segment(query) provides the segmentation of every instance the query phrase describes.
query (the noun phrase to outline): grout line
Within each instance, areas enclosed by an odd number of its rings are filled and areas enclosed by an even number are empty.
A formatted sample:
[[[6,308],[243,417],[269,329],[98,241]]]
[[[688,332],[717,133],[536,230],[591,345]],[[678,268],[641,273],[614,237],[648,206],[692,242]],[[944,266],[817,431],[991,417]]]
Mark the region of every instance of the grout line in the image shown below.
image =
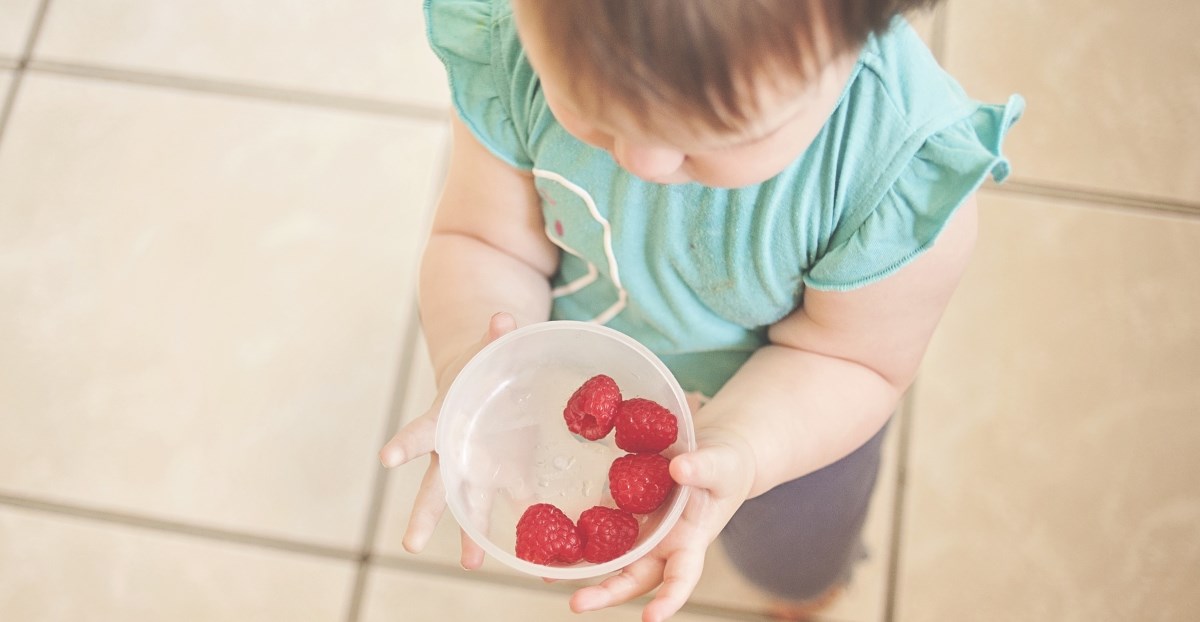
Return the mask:
[[[457,582],[470,582],[517,589],[544,594],[571,595],[580,585],[569,582],[543,583],[533,578],[483,570],[467,571],[452,565],[414,558],[405,558],[383,555],[367,560],[377,566],[390,569],[442,577]],[[771,620],[766,614],[716,605],[687,602],[681,608],[680,613],[688,613],[732,620],[755,622]],[[625,606],[643,606],[651,600],[648,595],[629,601]],[[834,619],[821,618],[822,622],[840,622]]]
[[[448,111],[438,107],[313,92],[226,82],[60,62],[18,60],[8,93],[0,112],[0,139],[16,97],[25,70],[58,75],[225,95],[428,121],[445,122],[449,117]],[[1096,191],[1056,184],[1014,179],[1002,184],[988,183],[985,187],[998,192],[1031,196],[1062,199],[1156,212],[1166,215],[1200,215],[1200,204],[1167,198]],[[933,42],[935,56],[944,64],[948,6],[942,3],[935,12]],[[49,1],[44,0],[35,22],[40,25]],[[27,52],[32,49],[36,37],[31,37],[27,44]]]
[[[483,583],[500,586],[517,588],[535,592],[569,594],[576,588],[565,582],[546,584],[534,578],[483,570],[468,571],[454,565],[435,561],[430,561],[416,556],[408,557],[399,557],[385,554],[371,557],[369,562],[377,566],[390,569],[444,577],[453,580]]]
[[[393,389],[390,409],[380,446],[392,437],[400,427],[408,384],[413,370],[414,357],[425,355],[418,350],[421,327],[419,307],[415,301],[411,306],[409,325],[402,344],[403,357],[397,369],[397,379]],[[374,484],[370,508],[362,546],[362,559],[355,577],[350,606],[347,617],[347,622],[357,622],[361,614],[361,602],[369,572],[369,561],[374,553],[375,542],[378,536],[378,525],[382,518],[383,504],[391,470],[381,469]],[[440,188],[444,183],[449,167],[449,137],[447,137],[434,174],[436,185]],[[436,197],[424,212],[423,227],[427,232],[431,225],[437,202]]]
[[[204,527],[192,524],[91,508],[0,492],[0,505],[90,520],[109,524],[234,543],[330,559],[358,561],[362,556],[349,550],[275,537],[210,527]]]
[[[466,571],[460,567],[440,562],[425,560],[415,556],[405,558],[388,555],[372,556],[369,562],[379,567],[427,575],[437,576],[456,582],[470,582],[510,588],[514,588],[536,593],[570,595],[576,587],[569,582],[544,583],[534,578],[485,570]]]
[[[0,103],[0,145],[2,143],[6,128],[11,117],[20,88],[28,63],[41,32],[49,6],[50,0],[40,0],[33,17],[32,21],[19,57],[11,60],[13,72],[9,86]],[[4,62],[8,62],[7,58]]]
[[[2,145],[5,132],[15,104],[23,74],[23,70],[19,67],[12,71],[11,78],[8,87],[4,93],[0,93],[0,145]]]
[[[1189,214],[1200,214],[1200,204],[1186,202],[1168,198],[1141,196],[1090,190],[1051,183],[1043,183],[1013,179],[1002,184],[988,183],[986,187],[994,191],[1103,204],[1109,206],[1156,212],[1168,215]],[[940,2],[934,10],[931,38],[931,50],[941,66],[946,67],[948,60],[948,45],[949,13],[952,9],[950,2]]]
[[[23,66],[27,64],[31,58],[38,39],[40,37],[47,13],[49,8],[50,0],[41,0],[36,10],[19,62]]]
[[[1151,212],[1166,216],[1200,216],[1200,203],[1192,203],[1168,198],[1087,190],[1075,187],[1014,179],[1000,184],[989,182],[983,187],[992,192],[1052,199],[1059,199],[1133,210]]]
[[[193,77],[185,77],[142,71],[127,70],[64,62],[37,60],[28,63],[28,69],[35,72],[105,81],[175,89],[187,91],[256,99],[420,120],[443,122],[449,119],[449,111],[443,107],[396,102],[360,97],[222,81]]]
[[[366,523],[363,533],[363,540],[360,546],[361,555],[354,582],[346,622],[358,622],[361,612],[361,603],[368,571],[368,563],[375,546],[390,470],[379,466],[373,483]],[[378,444],[379,448],[389,440],[399,427],[413,365],[414,351],[417,347],[420,328],[419,313],[414,300],[411,309],[405,333],[402,341],[394,384],[382,437]]]
[[[906,487],[908,478],[909,452],[911,441],[913,420],[915,416],[915,394],[919,380],[919,376],[906,393],[902,403],[902,417],[897,431],[898,435],[895,483],[892,512],[890,547],[887,572],[883,622],[892,622],[895,618],[895,609],[898,592],[898,578],[902,549]]]

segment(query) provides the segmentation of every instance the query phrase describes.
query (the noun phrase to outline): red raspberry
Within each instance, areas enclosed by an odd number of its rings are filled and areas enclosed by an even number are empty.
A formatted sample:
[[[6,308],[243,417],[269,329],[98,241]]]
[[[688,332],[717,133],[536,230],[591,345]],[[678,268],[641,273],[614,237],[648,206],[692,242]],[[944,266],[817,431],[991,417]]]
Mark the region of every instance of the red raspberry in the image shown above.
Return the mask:
[[[578,388],[569,399],[563,413],[569,430],[589,440],[598,440],[604,437],[612,430],[617,408],[621,402],[621,394],[614,380],[607,375],[598,375],[591,378]]]
[[[601,506],[595,506],[583,512],[578,521],[579,533],[584,542],[583,559],[591,563],[603,563],[619,557],[632,548],[639,534],[639,527],[637,519],[627,511]]]
[[[659,454],[628,454],[614,460],[609,471],[609,482],[610,492],[616,504],[620,508],[636,514],[648,514],[658,508],[665,500],[675,485],[669,473],[669,461]]]
[[[582,542],[575,524],[556,506],[545,502],[528,506],[516,525],[516,554],[519,558],[536,564],[545,565],[557,564],[568,565],[576,563],[582,559]]]
[[[641,398],[632,398],[621,403],[617,411],[615,422],[615,442],[618,447],[630,453],[659,453],[675,442],[678,434],[678,423],[675,415],[655,401]]]

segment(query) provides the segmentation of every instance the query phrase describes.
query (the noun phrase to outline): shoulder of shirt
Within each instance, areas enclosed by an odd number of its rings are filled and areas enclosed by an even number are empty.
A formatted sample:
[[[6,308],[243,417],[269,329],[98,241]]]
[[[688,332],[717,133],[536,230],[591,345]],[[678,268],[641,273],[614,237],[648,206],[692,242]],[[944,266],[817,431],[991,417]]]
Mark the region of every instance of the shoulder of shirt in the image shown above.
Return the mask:
[[[859,67],[851,96],[885,98],[909,127],[918,127],[963,107],[969,100],[959,84],[942,68],[929,49],[904,18],[898,17],[885,32],[870,37],[859,55]]]

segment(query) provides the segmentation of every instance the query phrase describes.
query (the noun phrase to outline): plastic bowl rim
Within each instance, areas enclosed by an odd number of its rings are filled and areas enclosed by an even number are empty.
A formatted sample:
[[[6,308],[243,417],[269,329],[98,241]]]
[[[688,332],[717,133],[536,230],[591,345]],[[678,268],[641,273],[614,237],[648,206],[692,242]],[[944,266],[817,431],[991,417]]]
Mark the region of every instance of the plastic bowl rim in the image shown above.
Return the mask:
[[[442,404],[443,411],[448,403],[453,404],[452,397],[459,386],[458,380],[485,363],[488,354],[505,346],[508,342],[542,332],[566,330],[582,330],[599,334],[617,340],[647,360],[667,382],[681,411],[681,426],[686,430],[687,452],[695,451],[695,432],[686,396],[677,380],[663,362],[645,346],[628,335],[609,327],[589,322],[570,320],[548,320],[516,329],[498,338],[484,347],[465,365],[449,388]],[[485,552],[505,565],[532,576],[563,580],[589,579],[617,571],[647,554],[666,536],[670,529],[659,529],[640,544],[618,558],[600,564],[568,566],[545,566],[522,560],[512,553],[501,548],[461,518],[467,515],[466,510],[454,496],[446,494],[446,502],[459,525]],[[691,493],[690,486],[679,486],[679,492],[659,524],[675,525],[680,517]],[[441,410],[435,434],[435,450],[441,453],[447,442],[447,426],[441,425]],[[448,468],[446,462],[440,462],[439,473],[445,483]]]

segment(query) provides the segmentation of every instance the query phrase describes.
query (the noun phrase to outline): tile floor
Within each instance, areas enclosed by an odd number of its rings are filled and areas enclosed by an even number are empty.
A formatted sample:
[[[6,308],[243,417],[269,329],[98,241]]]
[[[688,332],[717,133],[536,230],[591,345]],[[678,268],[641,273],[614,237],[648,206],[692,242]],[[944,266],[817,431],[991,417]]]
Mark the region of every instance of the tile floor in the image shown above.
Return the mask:
[[[418,3],[377,0],[225,2],[130,0],[0,0],[0,414],[0,620],[566,620],[565,589],[520,578],[491,563],[471,575],[457,568],[456,533],[445,524],[424,556],[406,555],[399,542],[420,469],[383,473],[373,453],[392,428],[425,406],[431,385],[412,311],[413,267],[444,162],[447,100],[438,65],[423,45]],[[1009,185],[983,189],[980,247],[888,443],[885,469],[867,531],[873,556],[828,620],[847,622],[978,620],[1193,620],[1200,611],[1200,264],[1200,39],[1200,5],[1182,0],[1083,2],[953,0],[918,26],[942,61],[981,100],[1023,93],[1030,107],[1007,146],[1017,172]],[[683,620],[760,620],[763,597],[738,579],[716,551]],[[585,619],[637,620],[628,606]]]

